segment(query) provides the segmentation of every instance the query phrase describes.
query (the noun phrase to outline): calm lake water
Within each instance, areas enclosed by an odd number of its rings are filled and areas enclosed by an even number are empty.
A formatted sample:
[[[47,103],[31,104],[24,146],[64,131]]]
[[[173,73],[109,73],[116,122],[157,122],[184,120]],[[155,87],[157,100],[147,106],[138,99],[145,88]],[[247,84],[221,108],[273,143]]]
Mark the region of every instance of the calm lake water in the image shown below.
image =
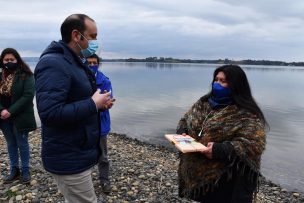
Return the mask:
[[[151,143],[171,147],[164,138],[164,133],[174,133],[178,121],[193,103],[209,91],[213,71],[219,65],[199,64],[171,64],[149,63],[109,63],[102,63],[101,69],[112,81],[114,95],[116,102],[111,111],[112,127],[113,132],[125,134],[134,138]],[[269,179],[290,190],[304,192],[304,124],[304,96],[303,92],[304,84],[304,67],[258,66],[242,66],[247,75],[254,96],[263,111],[270,126],[270,130],[267,134],[267,141],[266,150],[262,158],[262,173]],[[34,68],[36,63],[29,63]]]

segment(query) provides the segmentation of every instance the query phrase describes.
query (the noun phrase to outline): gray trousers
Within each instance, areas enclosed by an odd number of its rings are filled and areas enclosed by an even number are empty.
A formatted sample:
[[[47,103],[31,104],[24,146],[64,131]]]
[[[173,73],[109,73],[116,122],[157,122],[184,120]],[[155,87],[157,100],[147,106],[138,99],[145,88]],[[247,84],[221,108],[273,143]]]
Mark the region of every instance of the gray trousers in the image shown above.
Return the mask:
[[[108,182],[109,182],[109,170],[110,164],[108,158],[107,141],[107,137],[108,135],[104,136],[102,136],[100,137],[100,141],[99,145],[101,150],[101,154],[99,159],[98,162],[99,176],[101,183]]]
[[[57,184],[58,188],[63,195],[67,203],[97,203],[97,198],[95,193],[91,176],[91,169],[85,171],[78,174],[68,175],[63,175],[51,174],[54,178]]]

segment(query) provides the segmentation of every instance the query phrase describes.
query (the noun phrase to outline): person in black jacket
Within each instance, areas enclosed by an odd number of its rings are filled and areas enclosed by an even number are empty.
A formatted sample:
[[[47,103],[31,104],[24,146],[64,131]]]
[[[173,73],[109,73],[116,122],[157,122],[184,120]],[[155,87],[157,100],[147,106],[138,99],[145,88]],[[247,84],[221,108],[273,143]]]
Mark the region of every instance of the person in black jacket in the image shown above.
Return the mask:
[[[66,201],[74,203],[92,203],[97,201],[91,177],[91,169],[97,162],[100,154],[99,147],[99,133],[98,110],[104,108],[110,99],[110,93],[101,94],[96,88],[95,78],[85,62],[85,58],[94,53],[98,47],[97,39],[97,28],[93,19],[83,14],[73,14],[66,18],[61,27],[62,40],[58,42],[52,42],[42,54],[38,63],[35,69],[37,109],[42,123],[42,161],[45,169],[52,174],[57,183],[58,188],[65,197]]]
[[[1,114],[0,127],[5,137],[10,161],[10,172],[8,176],[4,178],[4,183],[9,183],[19,178],[20,174],[19,161],[19,155],[21,160],[22,178],[22,183],[27,183],[31,180],[29,168],[30,150],[29,152],[28,133],[36,129],[36,125],[33,108],[34,86],[34,80],[33,73],[25,62],[21,58],[18,52],[12,48],[5,48],[1,54],[1,65],[2,71],[0,83],[0,108]]]

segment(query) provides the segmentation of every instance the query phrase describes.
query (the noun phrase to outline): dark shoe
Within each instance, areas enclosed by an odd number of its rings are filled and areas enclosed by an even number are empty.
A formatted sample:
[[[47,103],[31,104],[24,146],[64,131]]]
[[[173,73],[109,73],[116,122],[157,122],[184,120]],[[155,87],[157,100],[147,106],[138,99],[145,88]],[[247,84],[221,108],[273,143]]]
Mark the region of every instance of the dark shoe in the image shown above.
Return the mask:
[[[20,175],[20,171],[18,167],[12,167],[11,171],[10,169],[10,174],[6,177],[4,177],[4,183],[10,183],[18,179],[19,179]]]
[[[108,194],[111,192],[111,186],[110,182],[106,181],[108,182],[105,182],[101,183],[101,186],[103,193]]]
[[[29,172],[24,172],[26,173],[22,173],[22,183],[25,184],[29,183],[31,181],[31,177]]]

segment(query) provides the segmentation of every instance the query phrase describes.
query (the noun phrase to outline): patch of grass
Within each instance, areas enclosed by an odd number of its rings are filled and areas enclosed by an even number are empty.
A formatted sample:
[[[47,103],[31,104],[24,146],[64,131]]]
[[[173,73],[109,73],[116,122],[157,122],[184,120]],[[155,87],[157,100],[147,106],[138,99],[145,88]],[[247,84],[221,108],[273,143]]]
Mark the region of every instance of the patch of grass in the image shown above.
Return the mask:
[[[14,192],[10,190],[9,190],[5,192],[5,195],[10,198],[16,196],[17,195],[16,192]]]

